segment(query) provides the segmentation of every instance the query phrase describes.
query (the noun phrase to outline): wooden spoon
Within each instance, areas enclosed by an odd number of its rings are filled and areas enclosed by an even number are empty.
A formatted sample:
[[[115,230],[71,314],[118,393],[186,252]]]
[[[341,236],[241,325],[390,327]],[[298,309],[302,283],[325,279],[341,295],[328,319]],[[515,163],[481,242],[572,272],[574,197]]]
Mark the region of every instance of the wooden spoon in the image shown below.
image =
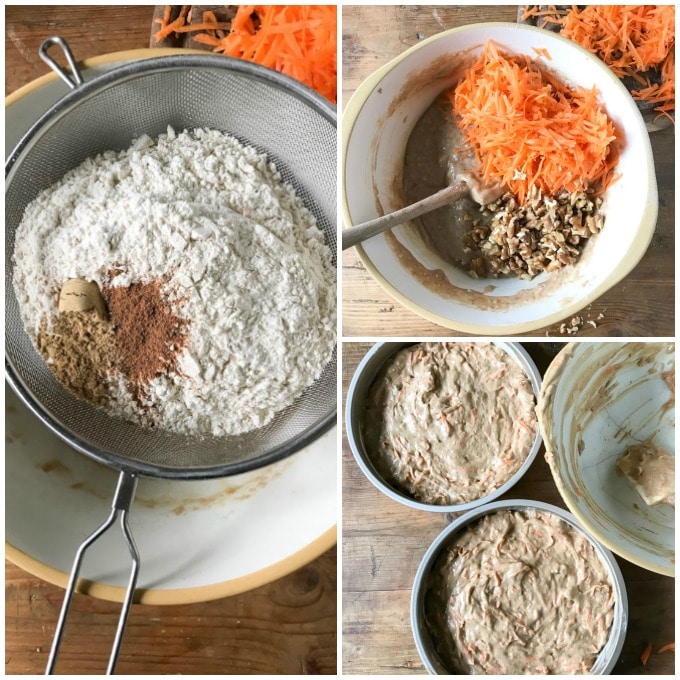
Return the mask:
[[[346,229],[342,230],[342,250],[345,250],[362,242],[367,239],[379,234],[388,229],[431,212],[443,206],[456,201],[470,193],[470,188],[467,182],[461,179],[456,179],[453,183],[438,192],[419,201],[394,212]]]

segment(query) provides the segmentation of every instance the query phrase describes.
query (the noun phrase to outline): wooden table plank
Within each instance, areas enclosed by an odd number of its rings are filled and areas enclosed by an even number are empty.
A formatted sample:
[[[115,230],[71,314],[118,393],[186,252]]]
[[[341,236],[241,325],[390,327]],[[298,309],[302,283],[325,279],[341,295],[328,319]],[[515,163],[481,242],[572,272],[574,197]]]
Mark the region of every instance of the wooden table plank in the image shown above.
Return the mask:
[[[433,540],[455,517],[450,513],[429,513],[408,508],[386,497],[367,480],[354,460],[344,433],[342,455],[343,569],[342,645],[343,673],[411,674],[424,672],[410,629],[409,610],[412,584],[420,560]],[[674,640],[674,579],[655,574],[617,557],[628,591],[630,621],[623,650],[614,672],[624,674],[672,674],[674,670],[674,655],[653,653],[646,667],[640,663],[640,654],[649,641],[657,651],[665,643]],[[553,481],[542,447],[534,463],[516,486],[502,497],[539,500],[566,508]],[[353,372],[371,344],[345,342],[343,346],[343,404]],[[524,344],[542,373],[562,345],[554,342]]]
[[[674,266],[675,232],[674,226],[675,180],[674,127],[651,134],[659,194],[659,217],[652,242],[639,264],[626,278],[583,310],[584,323],[577,336],[647,336],[674,337]],[[376,69],[420,41],[446,29],[484,21],[515,21],[517,6],[437,6],[398,5],[394,6],[343,6],[343,73],[342,96],[343,108],[361,82]],[[389,295],[364,268],[354,248],[342,253],[343,337],[405,336],[435,336],[466,335],[434,324],[409,311]],[[566,337],[560,334],[560,322],[524,335]],[[587,320],[596,321],[597,329],[588,324]]]
[[[172,673],[191,674],[312,674],[336,672],[336,584],[337,554],[334,548],[312,563],[273,583],[242,595],[198,604],[162,606],[133,605],[123,641],[116,672],[122,674]],[[33,576],[6,561],[5,582],[5,673],[10,674],[38,674],[44,671],[64,591]],[[120,605],[76,594],[73,603],[57,665],[58,673],[103,673],[117,623]]]
[[[334,674],[337,670],[337,552],[334,547],[309,565],[280,580],[242,595],[200,604],[176,606],[133,606],[116,671],[128,674],[164,673],[203,674]],[[38,47],[45,37],[57,34],[67,39],[77,60],[117,51],[149,47],[153,6],[39,6],[6,6],[5,94],[50,71],[37,56]],[[38,674],[43,673],[64,591],[30,575],[6,561],[5,673]],[[103,673],[113,637],[119,605],[76,595],[57,668],[60,673]]]

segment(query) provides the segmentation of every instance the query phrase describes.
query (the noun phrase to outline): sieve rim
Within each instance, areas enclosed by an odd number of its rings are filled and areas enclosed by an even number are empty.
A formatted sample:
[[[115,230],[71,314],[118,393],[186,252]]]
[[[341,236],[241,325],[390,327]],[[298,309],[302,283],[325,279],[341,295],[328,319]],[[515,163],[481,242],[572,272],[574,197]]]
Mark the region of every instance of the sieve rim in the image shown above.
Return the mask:
[[[215,69],[236,72],[284,91],[302,102],[337,129],[337,108],[315,91],[296,80],[266,67],[234,58],[220,55],[170,54],[125,63],[87,81],[68,91],[37,120],[21,138],[7,158],[5,165],[5,194],[10,184],[13,173],[37,141],[38,134],[48,125],[55,123],[70,112],[78,104],[104,90],[140,76],[172,70],[191,69]],[[216,478],[239,474],[274,463],[300,450],[332,428],[337,419],[337,405],[305,431],[258,456],[234,462],[205,466],[179,467],[130,459],[110,450],[94,445],[59,422],[26,385],[8,357],[7,344],[10,330],[5,326],[5,376],[7,382],[24,405],[54,434],[77,451],[111,468],[134,475],[182,480],[196,480]],[[337,359],[337,339],[333,355],[323,372]]]
[[[23,136],[9,155],[5,163],[6,182],[5,193],[13,169],[21,159],[31,148],[38,132],[47,124],[53,122],[68,114],[73,106],[105,89],[142,75],[170,70],[194,68],[213,68],[238,72],[288,92],[311,107],[327,121],[337,128],[337,108],[321,95],[295,79],[261,65],[226,56],[214,55],[184,55],[172,54],[132,62],[124,64],[81,84],[69,91],[39,118]]]
[[[204,480],[240,474],[277,462],[304,448],[331,429],[337,418],[337,406],[315,425],[297,437],[278,446],[262,455],[240,461],[206,467],[194,467],[178,468],[168,465],[152,464],[137,460],[133,461],[112,452],[93,445],[71,429],[63,426],[58,420],[52,417],[50,413],[25,385],[6,358],[5,365],[7,382],[21,401],[50,431],[75,450],[108,467],[133,475],[182,480]]]

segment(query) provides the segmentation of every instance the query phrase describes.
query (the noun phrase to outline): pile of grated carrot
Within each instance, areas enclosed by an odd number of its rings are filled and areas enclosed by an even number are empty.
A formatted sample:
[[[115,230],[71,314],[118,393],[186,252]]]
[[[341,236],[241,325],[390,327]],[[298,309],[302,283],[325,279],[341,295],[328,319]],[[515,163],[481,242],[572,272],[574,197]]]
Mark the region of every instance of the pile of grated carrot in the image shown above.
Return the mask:
[[[212,11],[203,12],[202,22],[198,24],[187,24],[188,13],[182,12],[176,21],[169,21],[170,14],[167,10],[155,36],[157,41],[173,33],[195,32],[194,41],[211,46],[214,51],[269,67],[287,75],[314,89],[333,103],[337,102],[337,10],[335,5],[292,5],[288,6],[239,6],[236,15],[230,24],[219,23]]]
[[[569,88],[526,56],[503,55],[493,41],[485,43],[483,52],[455,88],[447,93],[459,125],[475,153],[483,180],[490,185],[497,183],[507,187],[522,205],[531,186],[535,185],[547,195],[554,196],[561,190],[600,193],[610,184],[617,159],[614,127],[597,100],[596,89]]]
[[[591,5],[582,7],[574,6],[561,17],[553,5],[547,9],[531,8],[524,13],[523,18],[541,17],[547,22],[561,25],[560,33],[596,55],[609,66],[618,77],[630,77],[641,86],[631,92],[634,98],[655,105],[654,109],[672,119],[670,112],[674,111],[675,89],[674,49],[675,31],[675,9],[673,5],[654,6]],[[656,71],[660,82],[652,82],[648,74],[650,70]]]

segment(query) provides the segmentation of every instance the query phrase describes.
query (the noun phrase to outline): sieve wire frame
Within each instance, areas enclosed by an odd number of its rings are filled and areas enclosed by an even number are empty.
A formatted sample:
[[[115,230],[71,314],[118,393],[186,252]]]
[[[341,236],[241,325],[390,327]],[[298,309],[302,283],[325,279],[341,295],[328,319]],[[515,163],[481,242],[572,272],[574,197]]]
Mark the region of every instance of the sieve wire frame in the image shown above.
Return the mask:
[[[320,377],[292,405],[277,415],[271,424],[240,436],[220,437],[176,435],[163,430],[151,430],[114,417],[99,408],[73,397],[53,376],[23,328],[12,281],[15,231],[26,204],[42,190],[90,155],[109,149],[126,149],[139,134],[158,135],[171,123],[175,129],[210,127],[227,132],[265,155],[276,164],[284,181],[292,184],[308,209],[315,215],[337,268],[337,115],[335,107],[311,89],[284,75],[252,63],[215,55],[168,55],[125,64],[74,88],[50,109],[26,133],[6,161],[6,246],[5,251],[6,379],[26,407],[57,436],[82,454],[128,474],[179,479],[207,479],[242,473],[278,461],[308,445],[335,425],[337,414],[337,347]],[[89,102],[119,93],[126,86],[142,85],[143,96],[136,106],[149,103],[143,86],[146,78],[198,78],[208,97],[215,96],[207,88],[221,86],[244,88],[256,112],[234,126],[233,120],[211,125],[203,119],[177,123],[178,113],[195,104],[175,101],[174,118],[155,113],[158,119],[153,129],[118,130],[113,144],[106,141],[84,144],[83,129],[77,128],[69,142],[80,149],[52,178],[43,179],[27,191],[18,210],[14,207],[16,190],[21,192],[22,171],[32,154],[40,154],[46,138]],[[276,126],[313,129],[314,139],[295,138],[302,151],[302,159],[285,158],[285,134],[280,134],[282,147],[268,135],[265,142],[244,130],[250,125],[257,127],[257,115],[274,115]],[[314,160],[323,160],[323,167],[307,171],[302,165],[313,156]],[[120,109],[105,114],[121,121]],[[97,119],[95,127],[102,128],[105,124]],[[262,111],[267,104],[273,111]]]

